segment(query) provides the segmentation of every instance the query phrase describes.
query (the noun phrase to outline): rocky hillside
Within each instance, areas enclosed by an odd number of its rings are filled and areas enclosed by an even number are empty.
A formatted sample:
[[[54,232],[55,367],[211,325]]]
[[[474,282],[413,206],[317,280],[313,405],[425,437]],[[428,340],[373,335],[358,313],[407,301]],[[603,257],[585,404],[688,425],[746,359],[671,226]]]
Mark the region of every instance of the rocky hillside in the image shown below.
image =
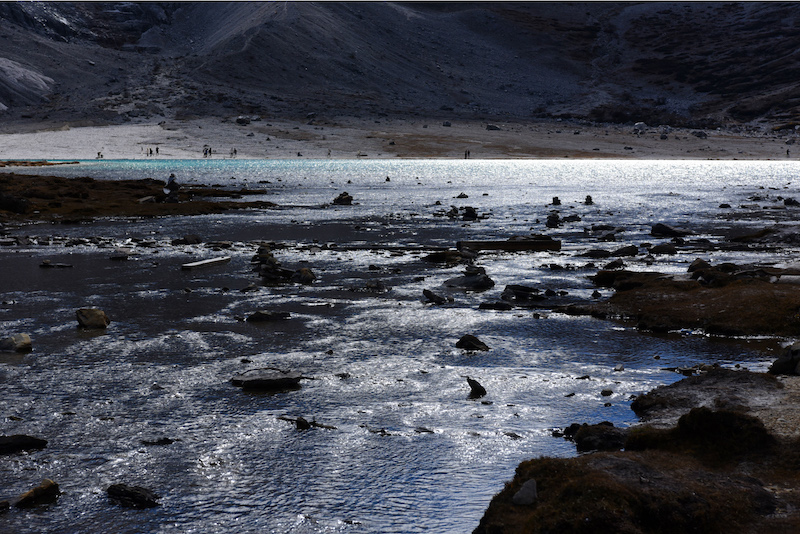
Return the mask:
[[[310,115],[363,117],[406,116],[528,119],[566,117],[605,122],[644,122],[694,126],[728,125],[763,121],[770,125],[800,121],[800,89],[795,82],[800,65],[800,12],[793,3],[440,3],[344,2],[118,3],[20,2],[0,4],[0,116],[6,129],[47,122],[102,123],[147,119],[254,114],[300,118]]]

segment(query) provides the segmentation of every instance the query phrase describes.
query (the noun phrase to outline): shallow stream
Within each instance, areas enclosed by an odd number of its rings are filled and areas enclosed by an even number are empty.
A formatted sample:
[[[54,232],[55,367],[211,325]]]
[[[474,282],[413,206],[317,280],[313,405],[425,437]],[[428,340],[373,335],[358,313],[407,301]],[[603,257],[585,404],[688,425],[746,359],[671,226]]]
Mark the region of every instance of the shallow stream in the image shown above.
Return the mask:
[[[648,235],[655,222],[690,228],[710,241],[796,218],[777,198],[797,196],[797,164],[757,162],[497,161],[356,161],[153,160],[96,162],[14,171],[111,179],[177,176],[179,183],[258,189],[278,208],[205,216],[138,220],[108,219],[80,225],[33,224],[7,230],[11,236],[28,236],[31,244],[0,248],[0,333],[29,332],[35,349],[28,355],[0,354],[0,434],[29,434],[49,440],[45,450],[0,458],[0,500],[12,497],[51,477],[64,492],[55,505],[0,515],[0,530],[17,533],[262,532],[470,532],[520,461],[541,455],[574,456],[574,445],[551,435],[552,429],[583,421],[634,425],[631,397],[682,377],[669,369],[713,362],[765,371],[779,342],[756,339],[725,340],[687,331],[658,336],[640,333],[631,325],[554,313],[547,309],[477,310],[482,301],[496,301],[506,284],[520,284],[566,292],[563,301],[590,299],[594,288],[587,278],[606,262],[577,256],[585,250],[665,241]],[[476,261],[496,283],[490,291],[469,294],[442,286],[465,268],[424,263],[426,252],[465,239],[499,239],[541,232],[563,241],[561,252],[481,253]],[[798,250],[705,252],[688,248],[647,265],[640,256],[625,261],[630,269],[683,273],[693,259],[790,265]],[[287,268],[311,267],[318,279],[312,286],[264,287],[249,262],[260,242],[276,242],[275,257]],[[295,370],[307,377],[299,390],[272,394],[247,393],[229,383],[234,373],[265,365]],[[124,510],[109,503],[104,489],[117,482],[146,487],[161,495],[161,507],[142,511]],[[101,307],[113,321],[107,330],[93,334],[76,328],[75,309]],[[254,324],[242,320],[256,310],[290,311],[288,321]],[[468,332],[490,345],[487,352],[464,352],[454,344]],[[229,255],[231,262],[200,270],[182,271],[183,262]],[[443,216],[452,207],[473,206],[482,217],[474,222]],[[599,242],[593,225],[624,227],[615,243]],[[454,297],[454,303],[435,307],[423,301],[424,288]],[[581,220],[546,229],[546,216],[554,209]],[[282,418],[300,417],[333,427],[300,431]],[[483,399],[470,401],[466,375],[478,380],[489,392]],[[172,239],[197,233],[203,245],[170,245]],[[329,204],[343,190],[355,197],[352,207]],[[132,251],[128,261],[109,260],[120,246]],[[44,259],[72,267],[42,269]],[[145,445],[163,438],[175,441],[167,445]],[[370,291],[379,280],[388,290]]]

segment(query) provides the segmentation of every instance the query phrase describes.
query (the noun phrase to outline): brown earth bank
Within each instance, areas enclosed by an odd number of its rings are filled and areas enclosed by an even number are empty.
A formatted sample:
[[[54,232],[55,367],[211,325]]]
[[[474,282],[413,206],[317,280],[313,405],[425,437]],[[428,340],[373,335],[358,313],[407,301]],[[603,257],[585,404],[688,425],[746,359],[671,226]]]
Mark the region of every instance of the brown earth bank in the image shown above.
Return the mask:
[[[700,272],[696,278],[685,278],[654,272],[600,271],[594,278],[596,284],[605,287],[613,287],[617,290],[607,301],[586,306],[578,305],[566,310],[570,313],[587,313],[597,317],[613,317],[636,321],[638,329],[661,333],[683,329],[700,329],[710,334],[729,336],[748,336],[759,335],[788,337],[800,335],[800,294],[796,278],[800,273],[794,269],[761,268],[755,269],[731,266],[732,272],[726,273],[710,268],[704,272],[708,279]],[[712,271],[725,277],[710,279]]]
[[[800,432],[800,382],[797,376],[784,376],[704,366],[684,373],[701,373],[668,386],[663,386],[633,400],[632,408],[644,422],[629,429],[616,428],[610,423],[575,425],[553,434],[574,439],[579,452],[592,452],[572,459],[538,458],[520,464],[513,479],[493,500],[474,533],[624,533],[721,532],[755,533],[800,531]],[[591,277],[596,286],[615,290],[607,301],[567,306],[560,311],[635,322],[639,329],[659,334],[686,328],[724,336],[761,336],[791,338],[800,335],[800,270],[753,265],[711,264],[698,258],[683,275],[606,269]],[[731,239],[728,245],[771,246],[794,242],[794,233],[780,228],[768,228],[755,234]],[[797,374],[800,347],[793,345],[774,363],[769,373]]]
[[[47,221],[66,223],[79,223],[99,217],[152,217],[172,215],[193,215],[217,213],[234,209],[263,208],[273,206],[268,202],[235,200],[247,195],[263,195],[264,191],[243,189],[234,191],[210,187],[182,187],[172,194],[167,194],[166,182],[154,179],[107,181],[88,178],[65,178],[50,176],[30,176],[11,173],[0,173],[0,222]]]
[[[579,448],[603,450],[573,458],[538,458],[519,464],[515,476],[493,500],[474,532],[478,534],[541,533],[614,533],[735,532],[739,533],[796,532],[800,529],[800,493],[797,489],[800,464],[800,442],[796,433],[797,380],[793,377],[780,379],[766,374],[711,368],[705,374],[657,389],[635,400],[632,407],[640,416],[653,422],[628,429],[616,429],[609,423],[580,427],[572,434]],[[663,422],[675,420],[676,414],[682,414],[674,426],[665,427]],[[777,411],[785,417],[769,418],[764,415]]]

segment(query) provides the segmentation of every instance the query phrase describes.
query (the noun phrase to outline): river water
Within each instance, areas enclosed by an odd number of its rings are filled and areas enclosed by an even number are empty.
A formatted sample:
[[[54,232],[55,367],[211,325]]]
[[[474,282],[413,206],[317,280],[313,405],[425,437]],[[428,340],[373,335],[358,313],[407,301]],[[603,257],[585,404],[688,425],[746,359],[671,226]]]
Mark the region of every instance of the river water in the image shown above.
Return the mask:
[[[0,333],[29,332],[35,349],[28,355],[0,355],[2,434],[29,434],[49,440],[45,450],[0,458],[0,499],[12,497],[51,477],[64,492],[55,505],[0,514],[0,530],[17,533],[264,532],[469,532],[520,461],[541,455],[574,456],[574,445],[551,435],[552,429],[578,422],[636,423],[630,397],[682,378],[668,369],[712,362],[765,371],[776,342],[756,339],[724,340],[686,331],[659,337],[640,333],[632,325],[564,315],[546,309],[478,310],[480,302],[497,300],[506,284],[520,284],[566,292],[563,301],[589,299],[594,289],[587,278],[606,262],[576,255],[588,249],[662,242],[648,234],[656,222],[688,227],[709,240],[794,219],[778,198],[797,196],[797,164],[766,162],[490,161],[403,160],[399,161],[142,160],[82,162],[78,165],[24,169],[19,172],[116,179],[177,176],[179,183],[256,188],[279,207],[207,216],[139,220],[108,219],[78,226],[35,224],[8,231],[31,237],[31,245],[0,248]],[[477,260],[497,284],[483,294],[449,290],[441,285],[464,269],[426,264],[417,248],[452,247],[462,239],[499,239],[541,232],[563,240],[561,252],[481,253]],[[695,259],[787,265],[795,260],[798,250],[763,252],[698,252],[690,248],[674,256],[659,256],[651,267],[639,257],[627,260],[628,268],[680,273]],[[311,267],[318,279],[312,286],[264,287],[249,263],[260,241],[279,243],[274,256],[287,268]],[[234,373],[265,365],[295,370],[307,377],[299,390],[272,394],[247,393],[229,383]],[[117,482],[146,487],[161,495],[161,506],[140,512],[110,505],[104,489]],[[101,307],[113,320],[106,332],[90,333],[76,329],[75,309]],[[241,320],[256,310],[289,311],[288,321],[255,324]],[[466,333],[477,335],[491,350],[473,354],[454,347]],[[228,264],[184,272],[180,264],[223,255],[232,256]],[[604,224],[625,228],[614,243],[599,242],[591,226]],[[441,216],[451,207],[474,206],[482,218],[472,222]],[[581,219],[549,230],[544,221],[553,208]],[[422,302],[424,288],[453,296],[454,303],[438,307]],[[478,380],[489,392],[482,400],[469,400],[466,375]],[[331,427],[300,431],[284,419],[300,416]],[[189,234],[201,235],[205,244],[171,246],[170,240]],[[355,197],[353,206],[329,205],[342,190]],[[109,260],[117,246],[133,251],[128,261]],[[72,265],[63,269],[39,269],[43,259]],[[388,290],[370,291],[379,280]],[[165,437],[171,444],[147,445]]]

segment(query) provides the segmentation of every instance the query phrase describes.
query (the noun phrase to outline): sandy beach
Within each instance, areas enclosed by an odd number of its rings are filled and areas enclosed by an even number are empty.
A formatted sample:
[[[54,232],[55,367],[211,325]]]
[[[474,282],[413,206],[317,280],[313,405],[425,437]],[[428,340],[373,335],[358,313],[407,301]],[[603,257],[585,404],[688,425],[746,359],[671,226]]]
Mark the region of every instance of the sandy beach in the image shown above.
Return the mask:
[[[327,119],[312,118],[303,123],[284,119],[274,120],[253,116],[183,120],[167,120],[104,126],[75,126],[68,123],[45,124],[32,131],[15,130],[22,133],[0,133],[0,159],[41,160],[94,160],[100,153],[104,159],[144,159],[153,157],[183,159],[204,158],[204,149],[210,148],[212,158],[291,159],[302,157],[312,159],[397,158],[464,158],[467,153],[473,159],[525,158],[702,159],[786,160],[800,157],[800,149],[794,149],[794,134],[681,129],[665,127],[647,127],[637,133],[631,125],[590,125],[573,122],[492,122],[386,118],[378,120],[367,120],[350,117]]]

